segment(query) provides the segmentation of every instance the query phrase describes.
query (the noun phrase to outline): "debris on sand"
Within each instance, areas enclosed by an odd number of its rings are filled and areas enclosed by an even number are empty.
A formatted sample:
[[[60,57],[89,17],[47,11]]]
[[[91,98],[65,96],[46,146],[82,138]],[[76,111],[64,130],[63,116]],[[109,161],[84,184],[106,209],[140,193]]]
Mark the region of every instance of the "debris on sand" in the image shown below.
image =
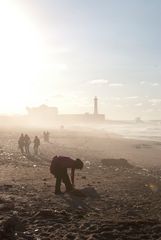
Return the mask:
[[[0,198],[0,211],[9,211],[14,209],[15,207],[15,205],[13,201],[5,200],[7,199]]]
[[[147,148],[151,148],[153,146],[149,144],[136,144],[135,147],[136,149]]]
[[[74,190],[70,192],[70,194],[78,197],[83,197],[83,198],[87,196],[83,191],[76,189],[74,189]]]
[[[110,166],[117,167],[129,168],[133,168],[133,164],[132,166],[127,160],[123,158],[118,159],[114,159],[110,158],[112,159],[108,158],[110,159],[102,159],[101,161],[102,165],[110,167]]]
[[[2,191],[6,191],[13,187],[11,184],[2,184],[4,185],[0,185],[0,190]]]
[[[5,218],[4,216],[4,219],[0,220],[0,239],[3,240],[15,240],[20,239],[15,236],[17,236],[25,230],[25,227],[24,226],[17,217],[13,216],[9,217]]]
[[[82,176],[82,179],[86,179],[86,176]]]
[[[85,161],[85,167],[89,169],[91,166],[91,162],[89,161]]]
[[[9,211],[14,209],[14,203],[1,203],[0,206],[0,211]]]

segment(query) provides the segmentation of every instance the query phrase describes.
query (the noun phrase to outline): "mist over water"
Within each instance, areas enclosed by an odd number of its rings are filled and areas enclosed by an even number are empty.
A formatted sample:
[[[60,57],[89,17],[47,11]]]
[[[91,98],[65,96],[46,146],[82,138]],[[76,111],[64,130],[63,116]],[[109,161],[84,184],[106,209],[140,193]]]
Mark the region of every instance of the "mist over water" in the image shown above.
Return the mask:
[[[104,129],[105,131],[114,133],[120,135],[125,138],[137,139],[148,140],[161,141],[161,124],[150,124],[146,123],[148,124],[111,124],[104,127]]]

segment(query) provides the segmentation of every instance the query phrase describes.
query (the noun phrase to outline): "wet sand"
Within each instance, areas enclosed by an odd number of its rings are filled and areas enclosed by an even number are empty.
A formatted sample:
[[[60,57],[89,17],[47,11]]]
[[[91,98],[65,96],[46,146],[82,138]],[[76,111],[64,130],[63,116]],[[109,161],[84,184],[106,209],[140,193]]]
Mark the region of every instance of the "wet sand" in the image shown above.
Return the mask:
[[[39,157],[34,157],[31,145],[31,157],[22,156],[17,147],[17,142],[20,132],[12,130],[13,131],[1,131],[0,136],[0,229],[0,239],[5,240],[23,239],[34,240],[71,239],[75,240],[116,239],[120,240],[141,239],[157,239],[161,238],[161,143],[153,141],[130,140],[121,138],[118,136],[93,133],[83,133],[63,131],[63,132],[56,131],[51,133],[51,138],[50,143],[44,143],[41,137],[41,145]],[[76,188],[80,190],[81,196],[65,193],[61,195],[54,195],[54,189],[55,179],[49,172],[50,161],[53,155],[62,155],[69,156],[73,158],[80,157],[84,162],[85,166],[82,171],[76,171],[76,177],[75,182]],[[113,165],[102,164],[101,159],[108,159],[110,158],[125,158],[133,166]],[[40,135],[40,131],[29,131],[32,141],[35,134]],[[64,185],[61,190],[64,191]]]

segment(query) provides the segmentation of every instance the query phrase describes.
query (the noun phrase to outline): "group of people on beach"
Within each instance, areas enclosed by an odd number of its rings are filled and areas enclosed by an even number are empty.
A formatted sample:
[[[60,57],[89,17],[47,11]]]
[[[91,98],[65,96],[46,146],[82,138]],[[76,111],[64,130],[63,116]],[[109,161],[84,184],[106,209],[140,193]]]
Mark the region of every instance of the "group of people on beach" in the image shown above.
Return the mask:
[[[25,134],[25,136],[22,132],[18,140],[18,146],[22,154],[30,155],[30,148],[31,140],[29,136],[27,135],[29,134]],[[37,155],[38,153],[38,149],[40,145],[40,140],[36,135],[33,142],[34,146],[33,145],[34,154]]]
[[[74,185],[75,169],[82,169],[84,165],[82,161],[79,159],[78,158],[76,159],[75,160],[69,157],[63,156],[54,156],[51,162],[50,167],[50,173],[56,178],[55,189],[55,194],[61,194],[61,182],[63,182],[65,184],[66,192],[72,192],[74,189]],[[21,133],[21,134],[18,140],[18,145],[20,150],[22,154],[30,155],[30,147],[31,141],[30,137],[26,134]],[[40,145],[40,140],[36,135],[33,142],[34,146],[33,145],[34,153],[36,156],[38,153],[38,149]],[[43,132],[43,137],[45,142],[49,142],[49,132]],[[71,169],[71,175],[69,178],[67,170],[70,169]]]

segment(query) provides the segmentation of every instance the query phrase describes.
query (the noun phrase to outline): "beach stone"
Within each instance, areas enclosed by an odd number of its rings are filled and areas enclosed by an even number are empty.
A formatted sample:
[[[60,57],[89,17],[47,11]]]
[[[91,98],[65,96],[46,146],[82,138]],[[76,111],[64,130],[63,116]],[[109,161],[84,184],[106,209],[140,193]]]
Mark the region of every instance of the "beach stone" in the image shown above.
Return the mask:
[[[76,234],[74,233],[67,233],[64,237],[63,239],[66,240],[68,239],[73,240],[76,238]]]
[[[43,217],[52,217],[56,214],[52,211],[47,209],[43,210],[41,210],[34,215],[34,217],[40,216]]]
[[[119,168],[120,167],[132,168],[133,167],[127,160],[122,158],[118,159],[116,159],[110,158],[112,159],[108,158],[110,159],[102,159],[101,161],[102,165],[110,167],[108,166],[114,166]]]
[[[81,229],[85,229],[90,227],[91,224],[88,222],[83,223],[80,227]]]
[[[14,209],[15,207],[14,203],[10,202],[6,203],[1,203],[0,206],[0,210],[3,211],[9,211]]]
[[[161,225],[155,225],[157,226],[153,226],[152,231],[153,229],[153,232],[157,233],[161,233]]]
[[[101,236],[98,234],[94,234],[96,233],[88,235],[87,240],[94,240],[101,239]]]
[[[82,179],[86,179],[86,176],[82,176]]]

